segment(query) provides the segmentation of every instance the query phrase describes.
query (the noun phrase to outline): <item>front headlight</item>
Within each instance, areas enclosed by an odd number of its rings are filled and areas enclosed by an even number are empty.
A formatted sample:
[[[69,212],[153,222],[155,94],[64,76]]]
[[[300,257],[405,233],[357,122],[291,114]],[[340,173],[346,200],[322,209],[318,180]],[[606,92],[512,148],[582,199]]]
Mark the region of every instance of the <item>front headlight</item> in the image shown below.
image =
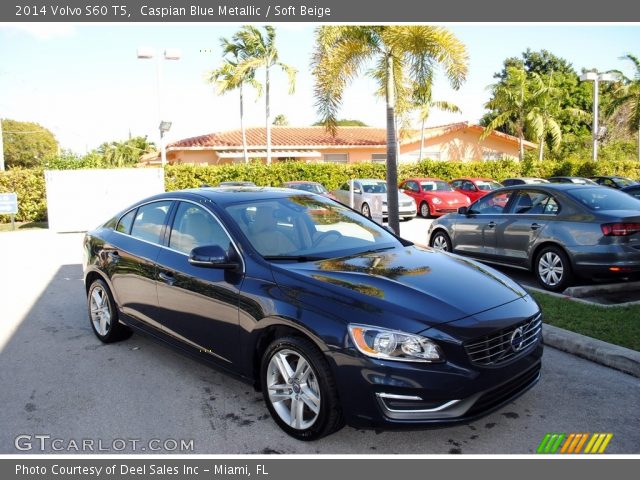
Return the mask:
[[[389,360],[417,362],[439,362],[444,361],[444,356],[439,346],[432,341],[424,337],[399,331],[359,324],[349,324],[348,328],[352,340],[360,352],[370,357]]]
[[[438,197],[433,197],[432,202],[435,204],[441,204],[442,202],[442,200]]]

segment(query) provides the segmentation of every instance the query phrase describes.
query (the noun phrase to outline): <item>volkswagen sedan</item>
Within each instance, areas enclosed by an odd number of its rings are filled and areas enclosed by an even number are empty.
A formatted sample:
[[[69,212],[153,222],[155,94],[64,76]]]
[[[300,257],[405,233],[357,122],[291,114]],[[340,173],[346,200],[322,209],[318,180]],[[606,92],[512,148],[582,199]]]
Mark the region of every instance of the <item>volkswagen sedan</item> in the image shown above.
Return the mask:
[[[311,440],[332,433],[346,424],[359,427],[398,428],[467,422],[504,405],[534,385],[539,378],[542,350],[540,309],[534,300],[517,284],[495,270],[469,259],[417,246],[394,235],[362,215],[326,197],[285,189],[253,188],[203,188],[156,195],[130,206],[84,238],[84,271],[90,324],[98,339],[106,343],[125,338],[130,328],[146,333],[245,380],[261,391],[272,418],[287,434],[302,440]]]
[[[549,290],[561,291],[571,284],[574,275],[590,278],[612,277],[622,278],[640,272],[640,201],[628,195],[607,187],[569,184],[531,184],[499,189],[465,208],[432,223],[429,230],[431,246],[495,263],[532,270],[543,287]]]

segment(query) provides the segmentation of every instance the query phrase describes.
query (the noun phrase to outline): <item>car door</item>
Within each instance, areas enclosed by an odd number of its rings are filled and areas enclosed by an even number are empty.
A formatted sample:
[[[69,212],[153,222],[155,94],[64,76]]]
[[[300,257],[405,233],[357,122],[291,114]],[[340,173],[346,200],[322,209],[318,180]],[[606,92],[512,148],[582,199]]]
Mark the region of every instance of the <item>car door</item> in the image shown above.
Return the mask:
[[[108,269],[115,296],[122,312],[132,319],[143,328],[160,330],[161,327],[157,320],[158,301],[156,287],[156,261],[164,238],[167,218],[173,202],[165,200],[148,203],[132,210],[121,217],[113,235],[113,242],[104,248],[107,257]]]
[[[470,180],[466,180],[462,182],[460,189],[460,193],[466,195],[470,200],[472,202],[478,199],[481,195],[476,186]]]
[[[542,234],[547,227],[549,222],[553,220],[560,210],[557,200],[551,195],[542,191],[531,189],[523,189],[517,193],[510,205],[510,214],[504,217],[508,219],[500,228],[496,229],[496,255],[506,262],[528,267],[530,255],[538,237]]]
[[[506,219],[504,212],[513,193],[513,190],[493,192],[479,199],[469,207],[467,215],[459,215],[455,225],[454,244],[454,250],[475,256],[484,257],[494,257],[496,253],[496,229],[500,228]]]
[[[202,355],[214,359],[227,366],[237,361],[238,347],[238,308],[240,288],[244,276],[242,272],[198,266],[188,263],[189,254],[194,247],[206,245],[219,245],[231,255],[241,260],[233,241],[217,217],[207,207],[188,201],[179,201],[171,226],[167,234],[166,247],[161,249],[157,259],[158,299],[160,311],[160,321],[166,333],[176,340],[198,350]]]
[[[419,207],[421,199],[420,187],[418,183],[410,180],[403,183],[400,188],[402,191],[404,193],[410,197],[415,201],[417,207]]]

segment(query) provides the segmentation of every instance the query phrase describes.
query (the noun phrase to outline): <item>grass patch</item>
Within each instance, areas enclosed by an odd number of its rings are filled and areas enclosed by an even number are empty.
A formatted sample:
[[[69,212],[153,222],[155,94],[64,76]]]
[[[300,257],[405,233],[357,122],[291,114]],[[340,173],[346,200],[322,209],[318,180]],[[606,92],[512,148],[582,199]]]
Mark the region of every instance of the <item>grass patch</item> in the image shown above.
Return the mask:
[[[638,351],[640,351],[640,305],[606,308],[582,303],[533,291],[531,294],[541,306],[545,323],[607,342]]]
[[[48,228],[48,222],[15,222],[15,226],[16,230],[33,229],[44,229]],[[0,223],[0,232],[12,231],[12,223]]]

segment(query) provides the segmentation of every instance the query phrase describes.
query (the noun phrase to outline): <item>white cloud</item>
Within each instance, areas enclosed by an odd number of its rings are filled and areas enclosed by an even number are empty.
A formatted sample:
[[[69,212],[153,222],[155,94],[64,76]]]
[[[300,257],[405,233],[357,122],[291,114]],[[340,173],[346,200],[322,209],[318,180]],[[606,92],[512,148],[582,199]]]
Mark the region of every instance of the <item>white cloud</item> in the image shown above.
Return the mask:
[[[39,40],[48,40],[56,38],[73,36],[77,30],[73,24],[57,23],[44,23],[17,23],[0,25],[0,28],[10,31],[25,33]]]

